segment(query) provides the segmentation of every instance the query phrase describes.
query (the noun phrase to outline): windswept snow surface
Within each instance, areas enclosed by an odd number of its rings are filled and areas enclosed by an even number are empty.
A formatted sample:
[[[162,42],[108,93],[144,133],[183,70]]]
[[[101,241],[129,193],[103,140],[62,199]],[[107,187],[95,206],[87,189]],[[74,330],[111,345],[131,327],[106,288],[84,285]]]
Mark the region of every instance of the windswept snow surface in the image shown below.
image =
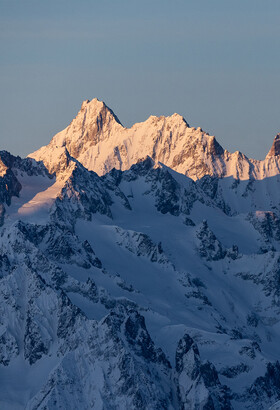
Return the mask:
[[[7,209],[7,213],[12,220],[20,218],[23,219],[27,218],[30,220],[44,223],[48,218],[50,209],[59,192],[63,185],[58,183],[53,179],[42,176],[29,176],[25,175],[18,178],[23,188],[20,193],[19,198],[13,198],[11,206]]]

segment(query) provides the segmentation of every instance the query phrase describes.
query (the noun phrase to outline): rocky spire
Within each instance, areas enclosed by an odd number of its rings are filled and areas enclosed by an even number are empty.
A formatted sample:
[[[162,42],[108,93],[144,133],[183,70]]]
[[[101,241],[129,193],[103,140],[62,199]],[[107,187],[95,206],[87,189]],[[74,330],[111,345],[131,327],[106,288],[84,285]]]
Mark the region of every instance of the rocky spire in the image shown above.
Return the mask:
[[[278,133],[275,137],[271,148],[268,154],[267,153],[267,157],[271,157],[280,155],[280,133]]]

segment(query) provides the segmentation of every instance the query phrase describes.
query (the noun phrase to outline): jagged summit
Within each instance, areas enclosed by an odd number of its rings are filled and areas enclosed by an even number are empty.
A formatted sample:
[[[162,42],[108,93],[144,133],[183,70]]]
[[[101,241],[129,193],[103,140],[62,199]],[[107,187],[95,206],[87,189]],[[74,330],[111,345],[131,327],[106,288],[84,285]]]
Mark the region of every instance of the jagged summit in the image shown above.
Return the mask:
[[[95,113],[99,113],[106,122],[106,117],[107,115],[112,116],[115,120],[117,123],[121,124],[120,120],[118,118],[110,108],[102,101],[97,98],[95,98],[91,100],[87,99],[83,101],[81,107],[81,111],[88,110],[91,115]]]
[[[82,104],[81,109],[67,128],[55,135],[48,145],[29,155],[34,159],[43,161],[50,172],[57,172],[60,167],[61,159],[64,155],[65,149],[88,169],[95,171],[98,175],[103,175],[113,169],[127,170],[140,159],[149,156],[156,162],[160,162],[176,171],[196,180],[208,175],[220,177],[232,177],[243,180],[252,179],[261,179],[279,174],[278,156],[280,152],[280,142],[279,135],[275,138],[272,148],[264,161],[249,159],[243,154],[238,152],[232,154],[226,150],[217,142],[216,138],[203,131],[200,127],[196,128],[190,126],[182,116],[176,113],[170,116],[150,116],[146,121],[134,124],[131,128],[123,127],[117,116],[113,112],[105,103],[96,98],[91,101],[85,100]]]
[[[148,155],[156,162],[160,161],[164,164],[195,179],[199,178],[206,174],[222,173],[223,165],[219,157],[225,152],[213,136],[210,136],[200,128],[191,127],[182,116],[176,113],[170,116],[150,116],[146,121],[134,124],[131,128],[124,128],[118,118],[105,103],[95,98],[91,101],[87,100],[82,103],[81,109],[67,128],[54,136],[50,144],[29,155],[37,160],[42,160],[51,172],[56,172],[65,148],[67,149],[70,155],[77,159],[87,168],[96,172],[100,175],[107,173],[113,168],[124,170],[128,169],[140,159]]]
[[[268,154],[267,153],[267,157],[271,157],[280,155],[280,133],[278,133],[275,137],[271,148]]]

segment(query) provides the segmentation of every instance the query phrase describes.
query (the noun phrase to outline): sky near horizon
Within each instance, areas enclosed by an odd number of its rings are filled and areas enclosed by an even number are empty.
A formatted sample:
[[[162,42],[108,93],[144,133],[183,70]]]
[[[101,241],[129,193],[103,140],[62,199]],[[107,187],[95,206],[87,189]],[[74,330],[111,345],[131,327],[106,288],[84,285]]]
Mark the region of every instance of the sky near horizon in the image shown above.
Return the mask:
[[[49,142],[52,136],[67,126],[80,108],[82,101],[96,97],[106,103],[116,114],[124,126],[128,127],[137,122],[144,121],[151,115],[171,115],[176,112],[184,116],[191,126],[200,127],[215,136],[221,145],[231,151],[240,150],[248,156],[260,159],[264,158],[270,147],[274,137],[280,130],[279,102],[280,88],[280,0],[210,0],[103,0],[98,1],[48,0],[0,0],[0,149],[24,156]]]

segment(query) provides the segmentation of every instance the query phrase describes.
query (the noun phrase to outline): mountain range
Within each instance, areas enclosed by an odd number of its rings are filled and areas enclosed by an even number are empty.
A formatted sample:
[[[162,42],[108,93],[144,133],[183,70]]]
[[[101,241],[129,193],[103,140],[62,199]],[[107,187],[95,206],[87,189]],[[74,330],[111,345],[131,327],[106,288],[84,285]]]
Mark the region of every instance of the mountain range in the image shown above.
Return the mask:
[[[240,152],[229,153],[211,136],[200,128],[192,128],[178,113],[168,117],[149,117],[147,121],[125,128],[114,113],[101,100],[84,101],[78,114],[68,127],[53,137],[49,144],[23,159],[4,151],[0,151],[0,400],[0,409],[200,409],[277,409],[280,396],[279,336],[280,332],[280,134],[275,137],[271,149],[263,161],[250,159]]]

